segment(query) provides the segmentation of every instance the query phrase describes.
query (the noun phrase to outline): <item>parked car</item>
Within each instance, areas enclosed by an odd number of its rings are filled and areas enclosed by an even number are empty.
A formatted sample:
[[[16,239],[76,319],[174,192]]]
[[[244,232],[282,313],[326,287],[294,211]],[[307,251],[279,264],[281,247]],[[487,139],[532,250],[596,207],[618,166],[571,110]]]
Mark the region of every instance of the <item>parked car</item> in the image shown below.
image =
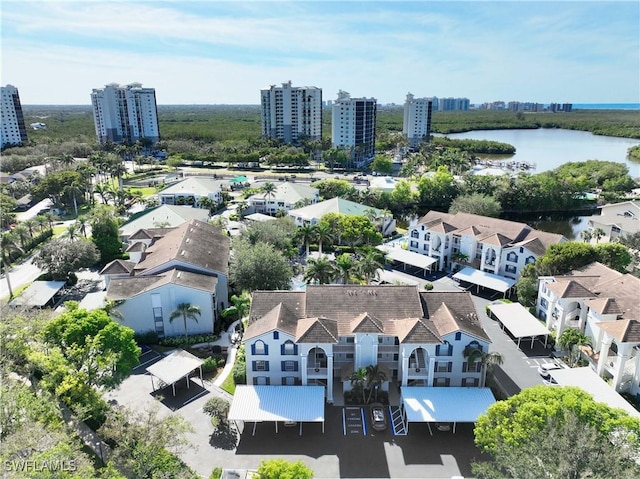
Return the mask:
[[[442,432],[450,431],[451,429],[451,424],[447,422],[439,422],[435,424],[436,429],[439,431],[444,431]]]
[[[383,431],[387,429],[387,424],[384,406],[380,403],[372,403],[370,407],[371,411],[372,428],[377,431]]]
[[[544,363],[540,365],[539,364],[538,371],[540,375],[541,375],[543,379],[548,379],[552,376],[550,376],[550,371],[561,369],[563,369],[563,367],[559,364],[554,362],[550,362],[548,363]]]

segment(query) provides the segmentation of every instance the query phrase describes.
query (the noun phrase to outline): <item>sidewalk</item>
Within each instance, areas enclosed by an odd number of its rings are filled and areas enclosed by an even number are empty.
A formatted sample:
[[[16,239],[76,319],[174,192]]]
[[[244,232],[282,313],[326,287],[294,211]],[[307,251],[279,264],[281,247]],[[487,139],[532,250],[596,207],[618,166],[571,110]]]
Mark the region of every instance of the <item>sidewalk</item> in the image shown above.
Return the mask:
[[[231,335],[236,331],[236,327],[240,320],[235,320],[228,328],[226,332],[222,333],[219,339],[212,344],[227,348],[227,356],[225,366],[221,372],[215,379],[213,384],[219,388],[228,376],[232,372],[238,347],[237,345],[231,343]]]

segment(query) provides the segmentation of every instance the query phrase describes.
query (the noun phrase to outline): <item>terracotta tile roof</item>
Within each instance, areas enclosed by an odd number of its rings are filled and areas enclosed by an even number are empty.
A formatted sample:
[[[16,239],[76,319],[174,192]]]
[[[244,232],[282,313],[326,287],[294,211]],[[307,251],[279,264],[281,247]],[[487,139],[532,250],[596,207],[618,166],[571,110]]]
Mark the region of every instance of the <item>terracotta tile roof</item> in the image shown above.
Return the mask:
[[[351,322],[351,333],[374,333],[378,334],[386,332],[382,323],[382,322],[368,313],[364,312],[354,318]]]
[[[547,283],[546,286],[550,290],[557,296],[561,298],[588,298],[595,297],[595,294],[573,279],[566,280],[565,278],[559,280],[556,278],[556,283]]]
[[[100,272],[99,274],[102,275],[127,274],[131,274],[135,266],[134,262],[117,259],[107,264]]]
[[[339,339],[337,321],[325,318],[308,318],[298,320],[296,335],[296,343],[337,343]]]
[[[228,271],[229,249],[230,241],[228,237],[222,234],[219,228],[197,220],[193,220],[176,228],[171,229],[166,235],[156,240],[146,251],[145,257],[134,269],[144,275],[146,270],[156,269],[169,262],[174,261],[221,273],[226,275]]]
[[[599,322],[595,324],[608,333],[621,343],[640,343],[640,321],[633,319],[621,319],[623,320]]]

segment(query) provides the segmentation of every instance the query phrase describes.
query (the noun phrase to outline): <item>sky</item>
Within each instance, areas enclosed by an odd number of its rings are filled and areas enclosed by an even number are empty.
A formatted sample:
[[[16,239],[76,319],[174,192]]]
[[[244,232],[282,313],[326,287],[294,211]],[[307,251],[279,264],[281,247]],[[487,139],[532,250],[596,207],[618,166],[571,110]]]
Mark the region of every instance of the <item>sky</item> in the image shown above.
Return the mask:
[[[468,97],[475,104],[494,101],[570,102],[575,103],[640,103],[640,2],[636,1],[455,1],[310,1],[280,2],[258,1],[185,1],[1,0],[1,85],[16,85],[24,105],[89,105],[91,90],[113,82],[124,84],[136,82],[156,89],[157,104],[260,104],[260,89],[291,80],[293,85],[322,87],[324,100],[335,100],[338,90],[348,91],[354,97],[376,97],[379,103],[403,103],[408,91],[419,97]]]

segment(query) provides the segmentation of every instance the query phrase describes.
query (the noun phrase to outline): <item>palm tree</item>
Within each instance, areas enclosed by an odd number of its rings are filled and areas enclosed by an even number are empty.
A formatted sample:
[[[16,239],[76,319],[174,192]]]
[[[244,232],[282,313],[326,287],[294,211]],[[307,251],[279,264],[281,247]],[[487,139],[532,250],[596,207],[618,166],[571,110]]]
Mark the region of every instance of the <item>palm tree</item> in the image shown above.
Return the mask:
[[[579,346],[587,345],[591,346],[591,339],[582,333],[579,329],[573,328],[569,328],[562,332],[562,333],[558,339],[558,344],[560,347],[568,352],[568,361],[570,366],[573,367],[579,357]]]
[[[241,320],[249,313],[251,301],[251,297],[248,292],[244,292],[240,295],[232,295],[230,300],[233,305],[229,307],[222,311],[221,315],[226,318],[227,317],[233,315],[237,316],[237,319]],[[240,321],[241,326],[243,321]]]
[[[328,284],[332,281],[336,274],[335,268],[325,256],[322,256],[317,259],[313,258],[308,260],[307,267],[304,276],[305,283],[315,282],[321,284]]]
[[[42,233],[44,229],[47,224],[48,223],[46,218],[42,215],[37,215],[34,219],[40,231],[40,235]]]
[[[53,232],[53,224],[58,218],[56,215],[49,211],[41,215],[45,218],[51,232]]]
[[[271,182],[267,182],[262,186],[261,191],[265,199],[269,198],[273,199],[275,197],[275,193],[277,189],[276,185]]]
[[[74,223],[68,226],[66,231],[67,235],[68,236],[70,241],[74,241],[74,240],[78,239],[78,226]]]
[[[100,196],[102,200],[105,205],[108,203],[108,194],[109,196],[111,190],[107,184],[96,184],[94,188],[94,193],[96,193]]]
[[[80,232],[81,232],[86,239],[87,236],[87,228],[89,224],[89,219],[85,216],[81,216],[77,218],[76,223]]]
[[[362,394],[362,402],[364,403],[366,402],[365,395],[365,387],[367,375],[367,370],[361,367],[357,370],[353,372],[350,378],[351,386],[355,394]]]
[[[171,324],[175,318],[181,317],[183,321],[185,333],[185,340],[188,337],[187,332],[187,320],[190,319],[194,320],[197,324],[198,320],[197,317],[201,315],[201,311],[199,307],[186,302],[184,302],[177,305],[176,309],[171,314],[169,320]]]
[[[122,303],[122,301],[107,300],[103,308],[102,308],[107,314],[110,318],[120,321],[124,321],[124,315],[117,309],[116,309],[118,305]]]
[[[487,374],[490,374],[495,366],[503,363],[504,358],[499,352],[493,352],[485,353],[479,349],[472,349],[467,358],[467,365],[472,366],[480,359],[482,369],[481,382],[480,387],[484,387]]]
[[[587,229],[580,232],[580,236],[582,240],[586,243],[590,243],[590,242],[593,237],[593,235],[591,231]]]
[[[62,154],[61,156],[57,158],[57,161],[66,168],[68,169],[74,163],[75,159],[72,154]]]
[[[336,259],[335,263],[337,271],[342,279],[342,283],[346,285],[349,283],[352,274],[356,268],[356,264],[352,256],[349,254],[344,253],[337,258]]]
[[[64,188],[64,194],[71,194],[74,207],[75,214],[76,218],[78,216],[78,212],[77,195],[83,196],[83,191],[79,185],[77,181],[73,181],[71,184]]]
[[[599,228],[595,228],[593,232],[593,238],[597,239],[596,240],[596,243],[599,243],[599,240],[606,235],[605,231],[603,229]]]
[[[309,255],[309,250],[310,244],[314,239],[316,235],[316,228],[311,225],[304,225],[298,229],[296,233],[297,238],[302,242],[305,247],[307,258]]]
[[[198,200],[197,204],[199,208],[206,209],[210,212],[208,213],[211,214],[211,212],[216,205],[215,201],[208,197],[202,197]]]
[[[10,264],[13,258],[13,253],[16,252],[20,254],[24,254],[24,249],[20,245],[13,231],[8,231],[10,232],[5,233],[0,236],[0,244],[2,255],[2,259],[5,264],[5,271],[6,269],[6,265]]]
[[[361,255],[356,266],[360,277],[365,280],[367,284],[374,278],[379,278],[379,270],[383,268],[384,264],[384,257],[381,258],[380,254],[374,251],[368,251]]]
[[[249,206],[247,202],[246,201],[242,201],[238,203],[237,204],[236,211],[239,218],[239,219],[243,219],[244,215],[244,213],[248,210]]]
[[[387,380],[387,376],[385,372],[377,365],[370,365],[366,367],[366,384],[369,391],[369,395],[367,401],[368,404],[371,400],[371,396],[375,393],[375,399],[377,402],[377,394],[378,390],[383,384]]]
[[[318,242],[319,254],[322,255],[322,248],[323,244],[327,241],[333,241],[334,237],[330,227],[325,223],[320,223],[315,226],[315,232],[316,238]]]
[[[22,223],[27,229],[32,240],[34,235],[33,231],[35,227],[36,227],[38,223],[35,218],[30,218],[22,222]]]
[[[28,234],[28,230],[24,225],[20,224],[18,224],[12,231],[14,235],[16,235],[19,240],[22,249],[26,251],[26,241]]]

